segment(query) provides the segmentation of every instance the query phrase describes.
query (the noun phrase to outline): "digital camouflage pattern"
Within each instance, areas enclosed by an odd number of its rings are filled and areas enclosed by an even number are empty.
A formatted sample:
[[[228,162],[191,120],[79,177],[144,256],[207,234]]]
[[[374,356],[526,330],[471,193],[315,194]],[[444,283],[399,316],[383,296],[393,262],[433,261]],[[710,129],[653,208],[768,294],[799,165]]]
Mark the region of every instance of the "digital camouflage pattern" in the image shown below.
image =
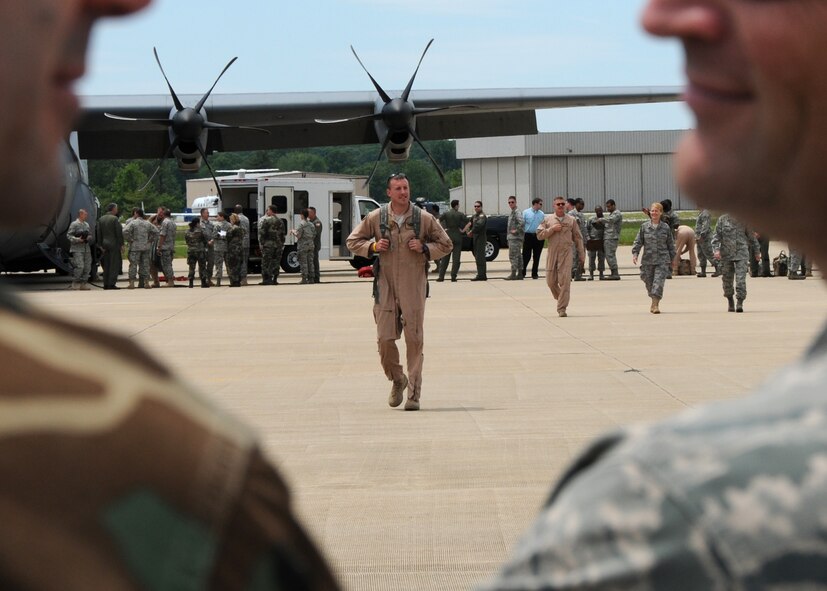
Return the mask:
[[[244,252],[245,251],[244,240],[245,233],[241,225],[231,225],[226,237],[227,246],[226,261],[231,284],[239,284],[242,279],[242,269],[245,265]]]
[[[715,253],[720,253],[720,267],[722,278],[724,296],[728,298],[735,295],[738,300],[745,300],[747,296],[746,280],[749,264],[749,254],[750,246],[752,242],[756,252],[760,252],[760,247],[752,232],[743,224],[733,218],[728,214],[723,214],[718,220],[712,239],[712,248]]]
[[[573,209],[566,213],[576,219],[581,235],[581,236],[585,242],[587,229],[586,226],[586,219],[584,214],[576,209]],[[572,254],[573,256],[572,271],[575,277],[579,279],[582,275],[581,268],[585,266],[585,260],[580,258],[580,254],[573,245]]]
[[[208,279],[212,279],[214,272],[214,247],[215,225],[211,220],[202,218],[200,220],[200,225],[208,243],[206,253],[206,276]]]
[[[159,235],[159,245],[160,243],[160,238],[164,237],[164,244],[159,246],[158,251],[161,264],[161,268],[167,282],[174,281],[173,259],[174,255],[174,248],[177,229],[174,221],[170,218],[164,218],[160,226]]]
[[[310,222],[314,225],[315,232],[314,243],[314,280],[317,284],[320,280],[320,274],[319,255],[321,248],[321,240],[323,228],[323,225],[320,219],[317,217]]]
[[[704,271],[708,263],[712,265],[717,271],[718,267],[718,263],[714,258],[712,244],[711,213],[705,209],[699,213],[695,226],[696,246],[698,258],[702,271]]]
[[[3,589],[58,590],[156,591],[336,589],[336,585],[323,560],[292,514],[287,489],[245,427],[195,394],[130,340],[81,326],[29,309],[6,291],[0,292],[0,367],[16,369],[0,381],[0,516],[0,585]]]
[[[598,218],[592,217],[587,220],[586,229],[586,240],[595,240],[600,241],[600,246],[598,250],[588,250],[589,266],[589,273],[593,279],[594,272],[597,268],[600,277],[603,277],[605,268],[604,233],[604,225],[600,223]]]
[[[511,276],[516,277],[521,276],[523,264],[522,255],[522,248],[525,235],[525,222],[522,213],[519,209],[510,210],[507,226],[507,242],[509,250],[509,259],[511,271]]]
[[[296,249],[301,269],[302,281],[306,283],[310,283],[314,282],[315,273],[313,256],[314,252],[315,226],[308,220],[302,220],[300,224],[296,227]]]
[[[659,424],[633,427],[603,437],[591,445],[564,474],[526,536],[520,541],[498,578],[484,590],[608,590],[697,591],[823,589],[827,574],[827,539],[825,532],[827,468],[827,330],[803,359],[779,373],[746,399],[721,402],[688,411]]]
[[[277,281],[279,273],[279,266],[281,259],[286,236],[284,224],[280,218],[274,215],[272,216],[263,216],[259,221],[258,235],[260,248],[262,253],[262,279],[265,284],[270,284]]]
[[[189,270],[188,276],[191,281],[195,276],[195,269],[197,264],[199,278],[203,280],[208,278],[206,270],[206,257],[208,245],[208,239],[201,224],[188,230],[185,235],[185,241],[188,249],[187,260]]]
[[[122,232],[129,245],[129,280],[134,282],[139,274],[143,281],[148,282],[150,271],[150,260],[152,247],[159,234],[159,229],[153,224],[142,218],[137,218],[129,221]]]
[[[250,232],[251,230],[250,221],[248,217],[242,213],[238,213],[239,223],[243,231],[243,239],[242,262],[240,268],[240,277],[242,281],[246,280],[248,269],[248,264],[250,244]]]
[[[643,248],[643,255],[640,260],[640,275],[646,287],[648,295],[652,297],[662,298],[665,284],[676,250],[675,242],[672,230],[664,221],[654,225],[651,221],[647,221],[642,224],[634,241],[632,249],[632,256],[637,257]]]
[[[616,255],[620,237],[622,225],[622,214],[619,209],[615,209],[612,213],[605,212],[602,220],[604,228],[604,252],[606,261],[611,271],[612,275],[618,275],[618,265]]]
[[[227,241],[227,233],[232,226],[227,220],[215,221],[213,238],[214,242],[213,248],[214,264],[214,276],[219,282],[222,278],[223,274],[223,269],[226,262],[229,276],[229,265],[226,260],[228,250]]]
[[[81,237],[84,233],[90,241],[93,237],[90,236],[90,227],[87,222],[77,219],[71,223],[67,232],[67,237],[69,241],[73,268],[73,278],[76,283],[86,282],[90,275],[92,262],[91,249],[89,242]]]

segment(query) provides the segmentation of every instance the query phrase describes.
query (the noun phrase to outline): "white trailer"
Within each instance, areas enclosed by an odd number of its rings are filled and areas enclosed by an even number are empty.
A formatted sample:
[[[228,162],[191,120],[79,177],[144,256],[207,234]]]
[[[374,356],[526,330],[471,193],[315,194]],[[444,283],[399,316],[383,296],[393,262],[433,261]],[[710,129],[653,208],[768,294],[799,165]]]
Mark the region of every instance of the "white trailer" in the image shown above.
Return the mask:
[[[290,231],[300,222],[300,210],[311,206],[316,208],[317,215],[323,224],[321,240],[320,260],[348,260],[355,269],[367,263],[364,259],[355,256],[346,248],[346,239],[354,227],[371,211],[380,206],[374,199],[355,195],[353,180],[348,178],[303,178],[275,173],[245,174],[218,178],[224,211],[230,213],[240,204],[251,223],[251,234],[250,271],[260,272],[261,256],[257,238],[257,222],[269,205],[275,205],[278,217],[282,219],[287,231],[287,237],[280,267],[286,272],[300,272],[294,239]]]

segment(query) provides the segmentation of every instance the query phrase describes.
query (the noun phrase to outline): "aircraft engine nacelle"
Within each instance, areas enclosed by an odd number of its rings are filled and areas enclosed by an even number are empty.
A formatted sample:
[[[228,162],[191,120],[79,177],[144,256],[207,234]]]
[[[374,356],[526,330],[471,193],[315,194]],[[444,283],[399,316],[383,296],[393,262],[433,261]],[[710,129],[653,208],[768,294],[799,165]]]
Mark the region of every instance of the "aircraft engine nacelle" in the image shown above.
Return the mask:
[[[415,128],[415,116],[402,112],[403,106],[397,105],[393,102],[386,104],[380,99],[375,102],[375,113],[383,117],[374,121],[374,125],[377,136],[381,144],[386,146],[385,151],[389,162],[406,162],[409,158],[410,150],[414,140],[409,130],[411,127]],[[387,124],[397,119],[405,123],[390,126]],[[406,105],[413,107],[412,101],[407,101]]]
[[[175,146],[172,153],[176,160],[179,169],[183,172],[194,173],[199,171],[202,164],[202,157],[196,141],[200,141],[200,146],[207,146],[208,130],[205,125],[208,121],[206,112],[203,108],[198,112],[191,108],[187,108],[180,111],[172,107],[169,117],[172,122],[168,129],[170,146]]]

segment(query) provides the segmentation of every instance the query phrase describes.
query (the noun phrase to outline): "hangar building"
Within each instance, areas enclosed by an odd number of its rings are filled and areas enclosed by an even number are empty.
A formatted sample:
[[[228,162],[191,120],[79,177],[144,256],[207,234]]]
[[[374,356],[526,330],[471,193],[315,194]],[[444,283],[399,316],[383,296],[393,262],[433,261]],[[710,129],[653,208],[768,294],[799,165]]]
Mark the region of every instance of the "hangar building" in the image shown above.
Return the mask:
[[[669,198],[677,210],[695,209],[695,205],[679,189],[673,179],[672,165],[674,150],[683,131],[659,131],[583,132],[545,133],[536,135],[464,139],[456,140],[457,158],[462,161],[463,187],[452,190],[451,199],[459,199],[464,212],[471,211],[474,200],[482,200],[484,212],[491,214],[509,212],[505,197],[516,194],[520,209],[528,208],[533,197],[543,197],[545,212],[550,198],[558,195],[585,199],[587,212],[611,197],[622,211],[637,211],[655,201]]]

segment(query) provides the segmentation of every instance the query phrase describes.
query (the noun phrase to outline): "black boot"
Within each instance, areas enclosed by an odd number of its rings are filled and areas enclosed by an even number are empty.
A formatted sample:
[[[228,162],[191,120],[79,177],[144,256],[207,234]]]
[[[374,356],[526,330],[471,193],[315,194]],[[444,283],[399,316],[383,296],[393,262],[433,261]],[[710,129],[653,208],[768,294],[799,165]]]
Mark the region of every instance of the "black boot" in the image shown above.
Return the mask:
[[[697,277],[705,277],[707,276],[706,271],[706,267],[705,265],[701,265],[701,269],[699,273],[698,272]]]
[[[189,276],[189,288],[193,288],[194,286],[194,276]]]
[[[210,287],[210,283],[208,279],[202,278],[201,281],[201,288],[208,288]]]
[[[726,298],[728,302],[728,312],[735,312],[735,303],[733,297],[734,296],[727,296]]]
[[[735,313],[743,313],[743,299],[738,299],[737,302],[735,311],[737,312]]]

